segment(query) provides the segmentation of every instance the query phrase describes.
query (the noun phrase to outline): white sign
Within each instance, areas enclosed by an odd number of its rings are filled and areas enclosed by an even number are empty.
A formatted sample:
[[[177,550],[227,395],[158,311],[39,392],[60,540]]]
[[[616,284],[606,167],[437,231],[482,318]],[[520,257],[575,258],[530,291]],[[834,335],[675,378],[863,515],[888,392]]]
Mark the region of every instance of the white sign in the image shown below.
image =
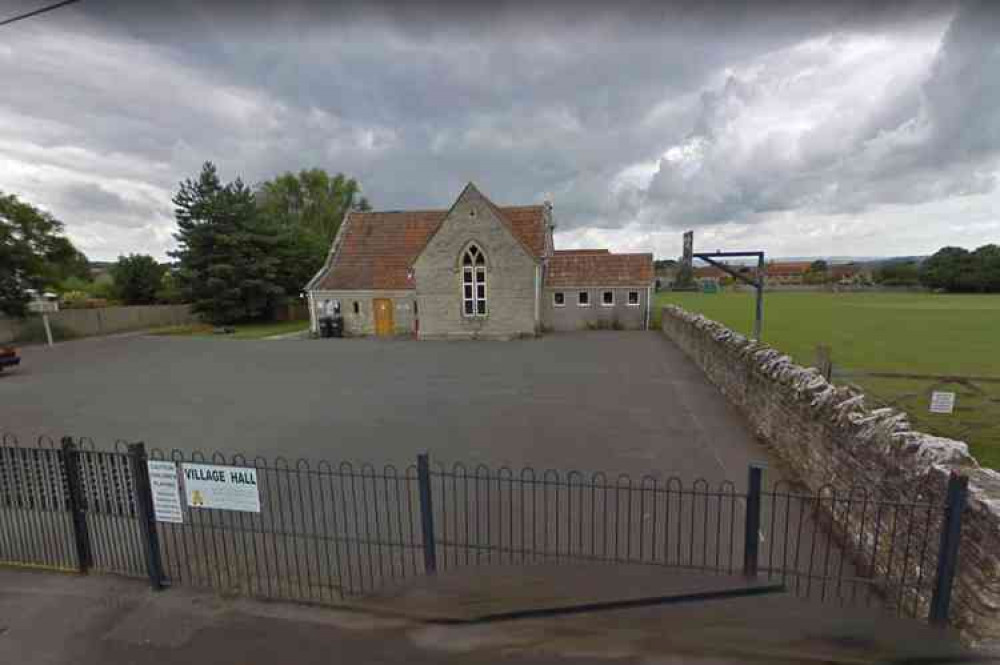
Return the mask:
[[[178,481],[177,466],[175,462],[158,460],[148,460],[148,470],[153,501],[155,519],[162,522],[183,523],[183,508],[181,502]]]
[[[57,301],[37,300],[33,300],[28,303],[27,307],[29,311],[37,313],[44,313],[59,312],[59,306]]]
[[[942,392],[934,391],[932,393],[929,410],[932,413],[952,414],[954,410],[956,396],[954,392]]]
[[[257,470],[251,468],[183,463],[182,469],[188,507],[196,508],[209,508],[260,513]]]

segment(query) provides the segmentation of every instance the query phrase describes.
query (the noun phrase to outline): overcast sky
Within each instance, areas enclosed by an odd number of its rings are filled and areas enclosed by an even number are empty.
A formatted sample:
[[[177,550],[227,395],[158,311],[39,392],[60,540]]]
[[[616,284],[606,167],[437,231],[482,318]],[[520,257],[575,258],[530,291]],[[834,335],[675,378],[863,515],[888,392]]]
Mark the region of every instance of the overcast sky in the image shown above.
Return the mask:
[[[355,176],[376,208],[447,207],[470,179],[498,204],[554,203],[559,248],[599,246],[677,256],[682,230],[695,229],[697,249],[763,249],[773,256],[921,254],[950,243],[970,247],[1000,240],[1000,14],[983,2],[717,4],[604,2],[588,6],[504,2],[472,9],[470,3],[344,4],[225,2],[87,0],[0,29],[0,188],[48,210],[65,222],[70,238],[93,259],[113,259],[121,253],[140,252],[163,258],[173,245],[172,196],[180,180],[196,175],[203,161],[215,161],[224,177],[257,182],[287,170],[318,167]],[[3,0],[0,19],[52,0]]]

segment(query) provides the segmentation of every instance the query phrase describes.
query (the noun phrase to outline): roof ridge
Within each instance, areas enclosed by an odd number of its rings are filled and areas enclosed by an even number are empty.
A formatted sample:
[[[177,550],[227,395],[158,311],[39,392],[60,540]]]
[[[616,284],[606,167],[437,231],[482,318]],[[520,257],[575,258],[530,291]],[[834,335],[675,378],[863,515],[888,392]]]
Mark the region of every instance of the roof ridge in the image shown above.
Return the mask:
[[[358,211],[354,211],[355,214],[362,214],[366,215],[379,214],[403,214],[426,213],[446,213],[448,209],[438,208],[421,208],[417,209],[403,209],[381,210]]]
[[[355,210],[350,212],[359,215],[390,214],[440,213],[444,214],[448,213],[450,209],[444,208],[415,208],[411,209],[372,210],[364,211]],[[533,204],[527,205],[508,205],[504,206],[498,205],[490,201],[493,207],[502,210],[511,210],[534,209],[534,208],[543,209],[544,205],[537,205]]]

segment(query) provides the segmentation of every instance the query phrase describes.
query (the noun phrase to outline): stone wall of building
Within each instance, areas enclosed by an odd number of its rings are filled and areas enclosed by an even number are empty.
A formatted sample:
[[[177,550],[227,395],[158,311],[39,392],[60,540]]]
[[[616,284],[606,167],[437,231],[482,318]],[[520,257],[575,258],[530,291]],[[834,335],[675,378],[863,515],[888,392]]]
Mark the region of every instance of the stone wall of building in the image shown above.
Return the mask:
[[[595,328],[638,330],[645,328],[648,302],[648,287],[613,287],[607,288],[581,287],[553,288],[547,287],[543,290],[542,309],[542,321],[544,330],[562,331],[585,330]],[[612,291],[614,304],[610,306],[604,305],[602,299],[604,291]],[[588,293],[588,306],[579,306],[579,294],[582,290]],[[639,302],[635,305],[628,305],[629,292],[638,292]],[[556,305],[554,298],[556,293],[563,293],[563,305]]]
[[[411,290],[363,290],[341,291],[317,291],[311,292],[312,311],[310,318],[311,332],[318,333],[319,319],[328,314],[332,315],[337,302],[344,320],[344,333],[349,336],[375,335],[374,299],[380,298],[390,299],[393,309],[393,326],[395,335],[414,335],[416,330],[415,315],[415,292]]]
[[[536,318],[536,296],[541,290],[541,267],[497,216],[488,202],[475,190],[466,190],[415,262],[414,269],[420,317],[419,338],[506,338],[537,334],[539,322]],[[469,244],[474,242],[486,255],[487,316],[482,317],[463,315],[461,257]]]
[[[951,620],[969,641],[994,646],[1000,644],[1000,473],[980,467],[964,443],[911,430],[905,414],[892,409],[869,409],[864,394],[853,388],[828,383],[816,369],[795,365],[789,356],[750,339],[704,317],[671,305],[663,310],[662,331],[702,368],[706,375],[744,415],[751,427],[793,476],[813,493],[828,485],[845,493],[858,486],[886,499],[943,502],[949,476],[953,471],[969,477],[969,502],[964,514],[958,576],[952,599]],[[863,524],[855,525],[867,537],[852,543],[853,554],[872,560],[872,552],[886,552],[886,540],[900,552],[910,544],[902,538],[928,539],[932,551],[938,550],[939,519],[926,526],[926,533],[870,535]],[[934,569],[921,571],[924,576],[934,577]]]

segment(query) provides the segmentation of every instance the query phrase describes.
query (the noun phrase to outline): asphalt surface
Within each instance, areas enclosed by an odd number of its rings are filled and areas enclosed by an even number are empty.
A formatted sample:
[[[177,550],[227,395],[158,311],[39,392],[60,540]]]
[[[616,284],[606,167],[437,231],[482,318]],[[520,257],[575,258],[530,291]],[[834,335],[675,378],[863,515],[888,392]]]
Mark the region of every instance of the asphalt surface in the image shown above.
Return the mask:
[[[219,338],[174,338],[133,335],[24,348],[21,368],[0,376],[0,432],[10,432],[25,442],[39,436],[89,436],[102,448],[118,439],[146,441],[147,446],[335,461],[410,464],[419,450],[428,450],[435,461],[630,473],[684,478],[730,479],[743,488],[749,462],[768,458],[739,416],[676,346],[656,332],[606,332],[555,335],[507,343],[385,341],[374,339],[241,341]]]
[[[974,654],[958,645],[954,634],[916,622],[885,618],[863,610],[805,603],[783,593],[731,600],[719,600],[462,626],[430,625],[414,620],[360,612],[230,599],[179,588],[153,593],[144,582],[97,575],[80,577],[47,573],[0,570],[0,662],[24,665],[155,665],[205,663],[251,663],[262,665],[321,663],[428,663],[453,664],[630,663],[640,664],[821,663],[958,662]]]

